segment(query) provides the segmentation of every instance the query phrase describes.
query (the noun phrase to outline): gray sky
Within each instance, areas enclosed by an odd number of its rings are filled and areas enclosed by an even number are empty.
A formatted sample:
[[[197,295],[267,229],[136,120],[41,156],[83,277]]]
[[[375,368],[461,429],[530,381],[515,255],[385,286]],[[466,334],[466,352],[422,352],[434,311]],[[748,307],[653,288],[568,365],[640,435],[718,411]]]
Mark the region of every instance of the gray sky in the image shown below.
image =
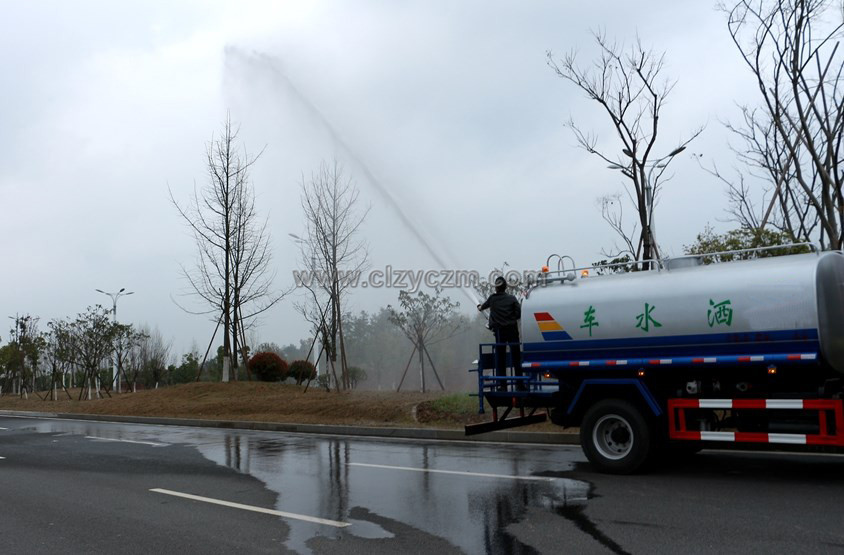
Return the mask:
[[[204,350],[214,324],[183,312],[171,301],[186,290],[178,266],[195,260],[194,243],[168,200],[168,185],[182,201],[205,182],[204,148],[229,111],[249,152],[265,151],[252,173],[260,211],[269,217],[277,288],[290,286],[298,250],[287,234],[303,232],[298,183],[322,161],[336,158],[355,179],[371,211],[364,228],[373,268],[436,269],[437,265],[384,202],[362,169],[366,166],[456,268],[486,272],[503,261],[518,269],[539,268],[551,252],[569,254],[585,266],[616,241],[601,217],[595,198],[621,189],[622,177],[577,147],[564,122],[571,116],[612,150],[615,138],[606,116],[577,89],[555,76],[544,60],[546,49],[561,55],[574,47],[585,64],[596,52],[589,31],[600,28],[620,41],[632,41],[638,33],[645,45],[667,52],[665,75],[679,80],[661,120],[661,152],[667,153],[700,124],[708,128],[676,161],[656,213],[657,239],[668,254],[677,254],[709,223],[725,231],[724,189],[695,164],[692,151],[729,168],[734,162],[721,121],[736,118],[735,103],[753,100],[753,82],[730,42],[722,14],[706,1],[504,2],[359,1],[349,2],[83,2],[6,0],[0,25],[0,106],[4,107],[0,137],[0,232],[4,270],[0,274],[0,316],[28,313],[48,319],[75,315],[95,303],[111,304],[94,289],[136,291],[118,305],[120,321],[157,326],[181,354],[195,344]],[[306,336],[306,326],[291,307],[294,294],[263,317],[257,338],[284,344]],[[350,308],[370,311],[396,300],[399,290],[353,290]],[[469,302],[455,290],[451,295],[465,306]]]

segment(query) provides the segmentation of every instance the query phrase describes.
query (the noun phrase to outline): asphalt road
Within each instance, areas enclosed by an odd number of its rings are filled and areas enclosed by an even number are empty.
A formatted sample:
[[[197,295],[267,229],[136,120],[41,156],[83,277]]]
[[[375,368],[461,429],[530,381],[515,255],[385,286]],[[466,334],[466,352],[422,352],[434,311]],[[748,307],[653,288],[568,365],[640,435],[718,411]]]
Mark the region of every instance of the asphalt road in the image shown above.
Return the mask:
[[[681,464],[669,465],[647,475],[620,477],[593,473],[577,447],[386,440],[27,418],[0,417],[0,522],[3,553],[367,553],[731,553],[837,553],[844,549],[844,513],[839,506],[844,493],[844,456],[823,455],[704,452]]]

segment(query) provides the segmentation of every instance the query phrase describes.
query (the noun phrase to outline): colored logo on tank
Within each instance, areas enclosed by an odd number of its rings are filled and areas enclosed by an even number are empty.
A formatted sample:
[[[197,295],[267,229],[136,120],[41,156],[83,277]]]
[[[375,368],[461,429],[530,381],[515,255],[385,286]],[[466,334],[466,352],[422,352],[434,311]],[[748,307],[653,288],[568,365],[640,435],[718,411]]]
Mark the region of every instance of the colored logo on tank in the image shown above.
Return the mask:
[[[556,320],[547,312],[536,312],[534,316],[544,341],[567,340],[573,339]]]

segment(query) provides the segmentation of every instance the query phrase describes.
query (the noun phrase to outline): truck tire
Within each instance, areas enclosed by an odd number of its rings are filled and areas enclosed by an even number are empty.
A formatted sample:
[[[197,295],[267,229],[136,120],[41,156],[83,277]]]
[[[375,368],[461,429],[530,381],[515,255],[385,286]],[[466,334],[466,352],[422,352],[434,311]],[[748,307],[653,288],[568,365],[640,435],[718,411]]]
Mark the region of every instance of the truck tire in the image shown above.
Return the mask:
[[[617,399],[608,399],[599,402],[589,408],[582,421],[580,435],[582,448],[590,462],[601,472],[617,474],[628,474],[639,470],[647,461],[652,450],[653,440],[652,430],[639,410],[629,402]]]

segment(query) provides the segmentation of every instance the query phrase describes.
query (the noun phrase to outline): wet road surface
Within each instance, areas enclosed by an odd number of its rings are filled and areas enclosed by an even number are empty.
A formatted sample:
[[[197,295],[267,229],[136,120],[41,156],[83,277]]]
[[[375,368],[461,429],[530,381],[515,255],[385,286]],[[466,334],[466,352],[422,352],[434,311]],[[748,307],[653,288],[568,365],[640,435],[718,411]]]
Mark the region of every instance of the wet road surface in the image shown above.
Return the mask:
[[[4,531],[4,551],[34,553],[198,553],[264,552],[323,553],[665,553],[832,552],[844,549],[844,516],[839,507],[844,491],[844,456],[707,452],[644,476],[620,477],[593,473],[577,447],[384,440],[263,432],[136,425],[1,416],[0,421],[0,513]]]

